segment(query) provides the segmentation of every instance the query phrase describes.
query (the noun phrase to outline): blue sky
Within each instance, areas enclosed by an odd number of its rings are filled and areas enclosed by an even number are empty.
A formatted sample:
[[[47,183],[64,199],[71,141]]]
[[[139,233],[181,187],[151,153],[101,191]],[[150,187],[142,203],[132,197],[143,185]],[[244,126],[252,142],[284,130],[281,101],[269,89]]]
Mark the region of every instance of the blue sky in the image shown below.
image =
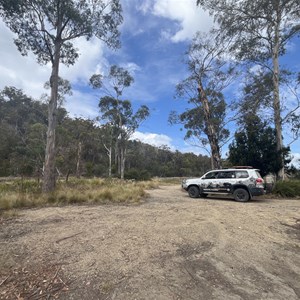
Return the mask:
[[[196,0],[122,0],[124,21],[120,29],[122,46],[120,50],[114,51],[109,50],[100,41],[93,39],[88,42],[83,39],[78,39],[75,44],[81,54],[75,65],[68,68],[64,66],[61,67],[61,76],[72,83],[73,95],[69,97],[64,105],[71,116],[89,118],[93,119],[98,116],[99,91],[92,90],[87,86],[90,76],[95,73],[105,73],[111,64],[117,64],[130,70],[135,79],[134,84],[124,92],[124,97],[132,101],[134,107],[138,108],[142,103],[150,107],[151,115],[140,127],[135,137],[143,141],[157,146],[162,145],[167,145],[173,150],[206,154],[204,150],[190,145],[184,141],[184,132],[180,131],[179,126],[170,126],[167,121],[170,111],[175,110],[182,112],[188,105],[182,100],[174,99],[176,84],[187,76],[186,66],[182,62],[184,54],[192,38],[197,31],[208,32],[213,23],[208,15],[195,5]],[[34,55],[22,57],[13,43],[13,35],[0,21],[0,58],[0,89],[7,85],[12,85],[22,89],[27,94],[37,99],[44,93],[43,85],[49,77],[51,69],[50,65],[40,66],[36,63]],[[300,41],[295,41],[290,45],[287,57],[282,61],[286,64],[292,65],[295,70],[300,70],[300,62],[299,57]],[[300,141],[291,145],[292,152],[300,159]],[[226,145],[222,152],[224,157],[227,150]]]

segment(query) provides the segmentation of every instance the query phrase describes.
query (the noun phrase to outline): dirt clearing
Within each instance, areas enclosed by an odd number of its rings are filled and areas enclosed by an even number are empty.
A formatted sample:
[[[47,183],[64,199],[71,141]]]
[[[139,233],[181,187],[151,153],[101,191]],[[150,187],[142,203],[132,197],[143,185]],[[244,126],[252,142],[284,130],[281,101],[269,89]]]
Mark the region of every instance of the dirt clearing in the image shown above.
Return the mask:
[[[225,199],[191,199],[177,186],[164,186],[159,189],[149,191],[149,196],[142,205],[130,206],[74,206],[23,210],[18,218],[0,221],[0,299],[118,299],[122,300],[131,299],[159,300],[168,299],[252,299],[300,299],[300,200],[254,200],[247,203],[240,203]]]

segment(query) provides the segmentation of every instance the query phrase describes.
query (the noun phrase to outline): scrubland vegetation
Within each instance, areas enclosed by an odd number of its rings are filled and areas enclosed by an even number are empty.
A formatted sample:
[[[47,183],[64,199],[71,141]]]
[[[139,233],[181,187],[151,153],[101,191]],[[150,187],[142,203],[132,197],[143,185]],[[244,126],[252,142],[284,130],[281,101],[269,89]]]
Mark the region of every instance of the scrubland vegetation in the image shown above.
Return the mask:
[[[141,199],[147,196],[146,189],[149,189],[158,187],[158,180],[134,182],[136,181],[123,181],[116,179],[78,179],[72,178],[67,182],[63,181],[58,183],[57,189],[54,193],[46,194],[41,194],[41,184],[35,180],[27,179],[19,179],[0,182],[0,213],[4,211],[21,208],[28,208],[48,206],[56,206],[75,204],[100,204],[139,203]]]

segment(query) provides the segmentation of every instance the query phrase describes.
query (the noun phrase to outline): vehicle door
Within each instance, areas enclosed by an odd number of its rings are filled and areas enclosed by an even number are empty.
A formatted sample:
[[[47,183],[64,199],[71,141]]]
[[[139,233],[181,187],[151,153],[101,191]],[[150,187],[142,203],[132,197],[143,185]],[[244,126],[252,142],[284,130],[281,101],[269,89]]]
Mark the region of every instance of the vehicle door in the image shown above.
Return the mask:
[[[207,193],[216,191],[216,187],[218,183],[218,171],[213,171],[208,173],[201,178],[201,182],[200,187],[201,188],[203,192],[207,192]]]
[[[220,171],[218,174],[217,181],[218,179],[218,183],[216,188],[218,192],[223,193],[227,193],[231,192],[232,188],[232,185],[235,184],[236,180],[235,172],[233,171]]]

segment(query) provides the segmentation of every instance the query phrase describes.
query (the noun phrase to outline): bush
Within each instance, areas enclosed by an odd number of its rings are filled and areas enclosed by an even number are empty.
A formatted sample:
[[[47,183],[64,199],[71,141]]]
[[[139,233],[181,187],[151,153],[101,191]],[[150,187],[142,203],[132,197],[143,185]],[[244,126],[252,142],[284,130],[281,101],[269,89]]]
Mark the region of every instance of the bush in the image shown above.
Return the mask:
[[[146,180],[150,180],[151,178],[150,173],[149,175],[148,171],[144,170],[130,169],[125,174],[125,179],[131,179],[144,181]]]
[[[274,194],[284,197],[292,197],[292,198],[296,197],[300,197],[300,180],[291,180],[287,181],[280,181],[276,183],[274,188],[273,193]]]

